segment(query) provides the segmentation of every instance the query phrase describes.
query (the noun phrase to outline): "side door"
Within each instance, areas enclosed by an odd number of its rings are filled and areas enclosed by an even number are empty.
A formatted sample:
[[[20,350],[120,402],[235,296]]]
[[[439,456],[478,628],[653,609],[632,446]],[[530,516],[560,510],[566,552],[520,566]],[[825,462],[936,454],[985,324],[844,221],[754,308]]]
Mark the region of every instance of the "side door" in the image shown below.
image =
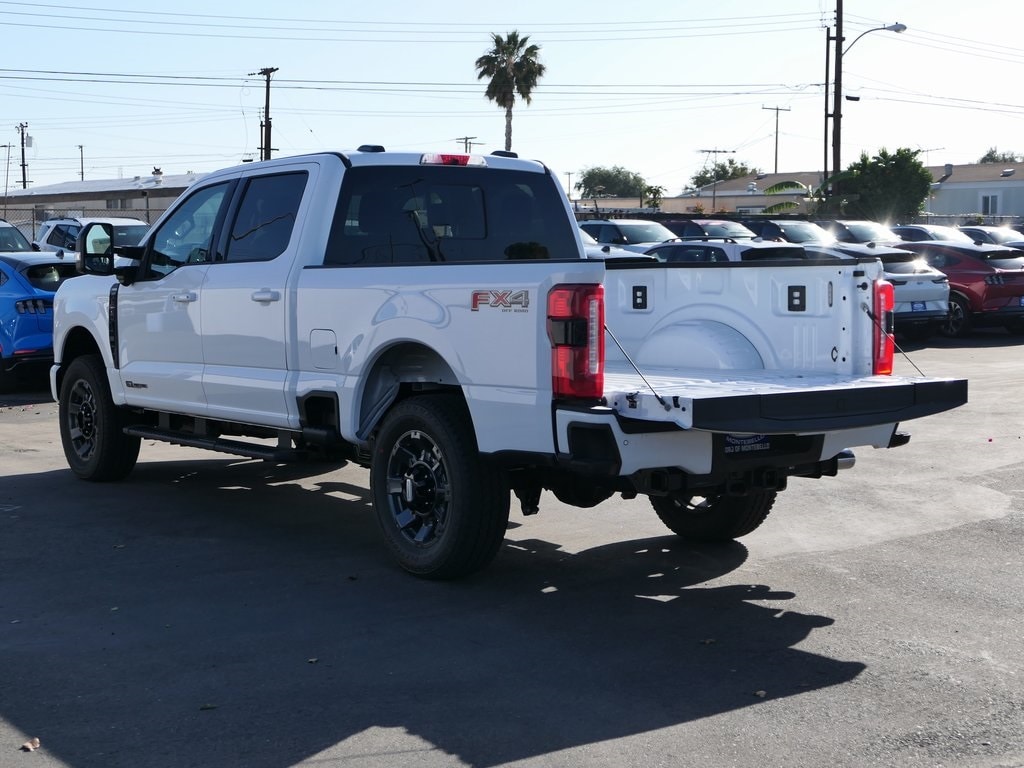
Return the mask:
[[[297,260],[298,223],[305,190],[315,172],[316,165],[307,162],[241,178],[225,227],[227,235],[207,273],[203,287],[203,329],[204,387],[211,417],[285,427],[289,426],[288,403],[285,395],[288,370],[288,317],[294,313],[294,297],[289,290],[289,276]]]
[[[116,310],[116,334],[117,364],[128,404],[200,414],[206,413],[206,401],[202,381],[203,366],[201,290],[214,246],[215,235],[222,220],[233,182],[228,181],[191,192],[160,225],[150,238],[133,281],[118,287],[112,297]]]

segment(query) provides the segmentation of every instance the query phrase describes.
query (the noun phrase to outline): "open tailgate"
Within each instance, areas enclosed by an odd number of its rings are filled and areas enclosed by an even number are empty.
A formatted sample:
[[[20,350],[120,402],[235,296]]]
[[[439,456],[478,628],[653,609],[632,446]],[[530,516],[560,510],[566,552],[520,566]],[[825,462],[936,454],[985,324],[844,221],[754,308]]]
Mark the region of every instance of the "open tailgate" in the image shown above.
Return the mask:
[[[900,422],[952,409],[967,402],[967,379],[958,379],[873,376],[858,378],[821,374],[801,374],[790,371],[726,371],[690,372],[685,377],[669,369],[650,369],[641,374],[617,365],[605,373],[605,397],[609,405],[624,418],[658,422],[673,422],[682,428],[713,432],[770,434],[822,432]]]

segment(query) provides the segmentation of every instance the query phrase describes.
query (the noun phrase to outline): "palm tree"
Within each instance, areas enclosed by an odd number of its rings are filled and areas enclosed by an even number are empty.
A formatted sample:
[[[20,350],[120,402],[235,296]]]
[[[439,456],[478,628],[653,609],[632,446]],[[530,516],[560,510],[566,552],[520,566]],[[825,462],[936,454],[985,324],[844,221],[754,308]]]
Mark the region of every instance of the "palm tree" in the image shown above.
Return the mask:
[[[517,92],[526,104],[531,104],[531,93],[545,72],[545,66],[538,61],[539,46],[528,44],[529,36],[520,37],[518,31],[511,31],[506,38],[492,32],[493,48],[475,61],[478,79],[490,78],[484,95],[506,111],[505,150],[511,151],[512,111]]]

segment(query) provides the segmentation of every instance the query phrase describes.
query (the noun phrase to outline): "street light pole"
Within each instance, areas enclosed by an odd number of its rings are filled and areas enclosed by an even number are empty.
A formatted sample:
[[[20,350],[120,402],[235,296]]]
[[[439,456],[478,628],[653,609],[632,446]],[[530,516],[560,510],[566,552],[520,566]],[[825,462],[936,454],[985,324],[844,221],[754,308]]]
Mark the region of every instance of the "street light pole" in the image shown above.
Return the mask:
[[[842,32],[842,0],[837,0],[836,34],[829,38],[835,42],[835,70],[833,94],[832,125],[832,174],[838,173],[841,168],[842,84],[843,58],[856,42],[867,34],[877,31],[888,31],[901,33],[907,29],[906,25],[899,23],[867,29],[861,33],[844,49],[842,46],[844,39]]]

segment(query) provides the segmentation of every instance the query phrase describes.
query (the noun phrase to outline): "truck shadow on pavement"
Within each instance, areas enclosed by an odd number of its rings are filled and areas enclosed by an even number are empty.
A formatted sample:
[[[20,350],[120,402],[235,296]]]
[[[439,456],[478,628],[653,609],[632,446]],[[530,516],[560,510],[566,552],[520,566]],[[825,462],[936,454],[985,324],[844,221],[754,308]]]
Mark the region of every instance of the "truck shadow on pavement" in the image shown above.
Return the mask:
[[[493,766],[656,730],[848,682],[865,669],[863,664],[816,655],[793,647],[832,618],[785,611],[794,594],[730,577],[748,556],[742,544],[697,549],[671,536],[619,542],[573,554],[514,527],[493,567],[473,578],[453,583],[425,582],[405,575],[390,561],[356,470],[318,476],[253,461],[142,462],[127,481],[113,485],[82,484],[63,469],[16,477],[0,495],[0,691],[0,717],[71,767],[243,765],[249,768],[285,768],[308,758],[372,764]]]

